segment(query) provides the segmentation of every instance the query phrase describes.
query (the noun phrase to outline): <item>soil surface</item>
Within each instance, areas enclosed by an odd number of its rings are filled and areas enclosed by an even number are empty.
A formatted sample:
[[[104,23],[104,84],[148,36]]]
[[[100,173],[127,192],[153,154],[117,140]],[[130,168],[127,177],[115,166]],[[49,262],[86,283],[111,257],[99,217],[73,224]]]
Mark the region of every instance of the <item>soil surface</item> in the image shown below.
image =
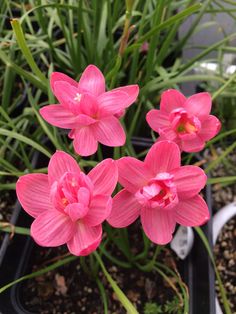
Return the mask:
[[[1,191],[0,196],[0,222],[9,222],[11,218],[14,207],[16,201],[16,197],[14,192],[10,191]],[[1,243],[5,234],[6,233],[0,232],[0,246],[1,244]]]

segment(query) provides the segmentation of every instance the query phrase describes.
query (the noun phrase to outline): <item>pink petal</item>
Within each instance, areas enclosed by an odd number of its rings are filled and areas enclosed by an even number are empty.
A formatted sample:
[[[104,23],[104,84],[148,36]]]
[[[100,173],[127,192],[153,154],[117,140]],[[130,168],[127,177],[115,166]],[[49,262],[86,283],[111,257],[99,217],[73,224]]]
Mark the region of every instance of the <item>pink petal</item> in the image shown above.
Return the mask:
[[[152,174],[143,162],[136,159],[132,157],[123,157],[117,161],[119,174],[119,178],[118,180],[121,185],[130,192],[132,193],[136,193],[138,189],[139,189],[147,184],[149,179],[152,177]]]
[[[159,128],[158,132],[160,136],[164,138],[165,140],[174,141],[176,143],[178,140],[177,134],[176,133],[172,128],[167,126],[168,127],[163,127]]]
[[[156,208],[152,209],[148,208],[143,208],[141,211],[141,220],[144,231],[149,239],[153,242],[157,244],[163,245],[169,243],[172,239],[172,233],[174,232],[175,226],[175,220],[174,220],[172,211],[170,211],[160,210]]]
[[[172,110],[183,107],[186,100],[186,98],[182,93],[177,90],[171,89],[168,90],[162,93],[161,98],[160,107],[161,111],[166,111],[164,112],[170,113]]]
[[[171,172],[174,174],[174,182],[176,186],[177,190],[178,197],[180,200],[185,199],[191,198],[192,197],[199,193],[204,187],[206,183],[207,179],[207,177],[204,171],[200,168],[196,166],[183,166]]]
[[[90,126],[88,126],[77,130],[76,129],[73,135],[74,138],[73,145],[76,152],[78,154],[82,156],[89,156],[93,154],[97,151],[98,145],[98,143],[95,137],[94,138],[94,133]]]
[[[108,116],[110,117],[106,117],[101,120],[96,124],[92,126],[95,136],[98,141],[99,142],[105,145],[113,147],[119,146],[123,146],[125,144],[126,136],[124,131],[118,119],[113,116]]]
[[[167,141],[162,141],[155,143],[150,149],[146,157],[144,162],[147,167],[156,175],[158,173],[165,172],[169,172],[172,170],[180,167],[181,160],[180,157],[180,151],[178,145],[173,142]]]
[[[77,87],[78,85],[78,83],[74,80],[65,74],[64,73],[56,72],[52,72],[50,79],[50,85],[53,92],[54,94],[54,86],[55,82],[60,81],[64,81],[68,83],[73,86]]]
[[[120,116],[124,111],[124,109],[128,107],[133,103],[134,103],[137,97],[139,92],[139,88],[138,85],[128,85],[130,86],[126,86],[114,89],[101,95],[100,96],[98,100],[100,104],[100,108],[103,110],[101,111],[107,113],[115,114]]]
[[[18,180],[16,184],[16,193],[19,201],[26,212],[31,216],[36,217],[42,213],[53,208],[50,201],[50,189],[48,181],[48,175],[44,174],[26,174],[28,175],[21,176]]]
[[[95,66],[93,65],[89,65],[83,72],[78,85],[79,87],[80,92],[88,92],[94,95],[94,96],[98,96],[101,94],[105,92],[105,80],[103,75],[99,69]]]
[[[89,226],[96,226],[102,223],[109,215],[111,211],[112,205],[112,199],[110,196],[106,195],[95,195],[91,201],[88,213],[87,214],[83,219],[83,223],[84,223]]]
[[[54,181],[59,181],[62,176],[67,172],[77,173],[81,172],[79,166],[74,158],[68,154],[62,151],[56,151],[58,152],[54,153],[50,160],[48,167],[48,172],[49,184],[51,185]]]
[[[67,244],[69,251],[74,255],[81,256],[85,256],[96,250],[100,243],[102,238],[102,226],[100,225],[93,227],[89,227],[88,225],[84,224],[81,221],[76,224],[76,230],[74,236]]]
[[[181,143],[181,147],[182,151],[189,152],[196,152],[200,151],[204,148],[205,144],[205,143],[197,134],[196,137],[192,139],[188,140],[182,140]]]
[[[83,126],[88,126],[97,122],[96,120],[92,118],[87,115],[83,114],[79,114],[76,119],[77,123],[77,127],[78,125]]]
[[[128,96],[129,95],[124,92],[120,91],[110,91],[102,94],[98,97],[98,101],[100,109],[100,114],[102,117],[108,115],[115,114],[127,107],[126,106]]]
[[[117,183],[118,177],[118,170],[117,165],[115,161],[111,159],[106,159],[101,162],[94,168],[88,173],[88,177],[90,178],[94,185],[94,192],[93,190],[94,195],[103,194],[107,195],[111,195],[115,188]]]
[[[195,94],[188,98],[185,104],[184,108],[191,114],[201,118],[205,118],[210,113],[212,104],[211,96],[209,93],[205,92],[201,93],[199,93]]]
[[[114,198],[113,199],[113,204],[111,213],[107,220],[111,226],[118,228],[121,228],[126,227],[131,224],[137,219],[140,214],[141,205],[140,205],[136,199],[133,194],[124,189],[117,194],[116,194]]]
[[[73,222],[75,222],[79,219],[83,218],[87,213],[88,211],[88,207],[83,205],[84,204],[78,203],[74,203],[67,205],[65,209],[64,208],[65,213],[67,213]]]
[[[129,96],[126,99],[125,106],[126,108],[136,101],[137,98],[139,93],[139,86],[137,85],[127,85],[122,87],[116,88],[111,91],[116,92],[118,92],[117,91],[126,93]]]
[[[61,81],[57,81],[54,85],[55,95],[58,100],[60,103],[62,105],[67,109],[72,112],[72,113],[77,114],[78,111],[80,106],[80,101],[78,100],[77,99],[79,92],[79,90],[75,87],[66,82]]]
[[[42,246],[51,247],[59,246],[65,243],[71,239],[75,231],[74,224],[69,217],[56,210],[50,210],[43,213],[37,217],[31,226],[31,235],[38,244]]]
[[[79,109],[79,113],[87,115],[92,117],[96,117],[96,116],[98,112],[98,103],[96,97],[91,94],[86,93],[81,96],[80,106]]]
[[[187,226],[197,226],[201,225],[205,223],[209,220],[210,217],[209,212],[207,205],[201,196],[197,195],[192,198],[185,200],[180,201],[175,211],[174,217],[175,217],[176,222],[182,225]]]
[[[78,126],[78,122],[75,115],[67,109],[61,105],[50,105],[42,108],[39,111],[42,117],[50,124],[57,127],[68,129],[72,129],[77,127]]]
[[[147,113],[146,118],[147,122],[152,129],[157,132],[159,132],[159,129],[163,127],[169,127],[170,125],[169,118],[168,114],[164,111],[157,110],[153,109],[154,110],[151,110]]]
[[[211,115],[209,115],[209,116],[206,120],[202,121],[201,128],[200,132],[198,133],[200,138],[204,141],[207,141],[214,137],[219,132],[221,127],[221,123],[215,116]]]

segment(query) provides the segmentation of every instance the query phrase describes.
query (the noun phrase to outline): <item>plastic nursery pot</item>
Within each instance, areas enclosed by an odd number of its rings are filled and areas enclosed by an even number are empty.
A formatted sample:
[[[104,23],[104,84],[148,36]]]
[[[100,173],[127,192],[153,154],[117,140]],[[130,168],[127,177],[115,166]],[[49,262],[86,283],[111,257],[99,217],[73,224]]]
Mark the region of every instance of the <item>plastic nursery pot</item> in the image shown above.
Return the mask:
[[[182,278],[189,288],[190,302],[189,306],[190,310],[189,314],[215,314],[214,275],[208,255],[201,241],[196,234],[193,249],[185,260],[177,262],[179,271]],[[29,273],[31,256],[32,256],[37,248],[30,237],[18,235],[15,235],[11,245],[6,248],[4,252],[0,269],[0,286],[1,286],[28,273]],[[23,282],[12,287],[1,294],[0,295],[0,314],[14,314],[18,313],[23,314],[31,314],[34,312],[30,312],[24,308],[22,296],[22,289]],[[153,144],[152,140],[143,138],[133,138],[133,144],[138,153],[148,148]],[[17,225],[28,227],[31,220],[22,210],[14,222]],[[211,244],[212,226],[211,222],[204,226],[204,232]],[[211,191],[209,185],[205,191],[205,195],[208,203],[209,209],[211,212]]]
[[[218,237],[221,231],[227,222],[236,215],[236,202],[234,202],[227,205],[220,210],[214,215],[213,220],[213,243],[215,246]],[[215,300],[216,304],[216,314],[223,314],[223,312],[220,306],[220,304],[217,297],[216,298]]]

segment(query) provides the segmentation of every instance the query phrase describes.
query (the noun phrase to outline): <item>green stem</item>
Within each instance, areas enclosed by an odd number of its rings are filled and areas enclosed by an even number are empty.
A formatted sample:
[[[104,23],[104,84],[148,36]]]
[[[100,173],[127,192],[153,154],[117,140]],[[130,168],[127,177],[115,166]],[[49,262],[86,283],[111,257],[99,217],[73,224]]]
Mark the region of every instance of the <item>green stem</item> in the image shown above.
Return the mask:
[[[103,263],[101,258],[97,252],[96,251],[93,253],[101,267],[102,270],[106,278],[110,284],[117,297],[126,310],[128,314],[138,314],[138,312],[131,302],[129,300],[118,286],[117,284],[112,278],[106,269],[104,264]]]
[[[236,79],[236,73],[234,74],[229,78],[225,84],[224,84],[213,94],[212,99],[213,100],[219,96],[230,84],[231,83]]]
[[[16,233],[17,234],[26,235],[30,235],[30,230],[29,228],[17,227],[7,222],[0,222],[0,231],[1,231],[14,234]]]

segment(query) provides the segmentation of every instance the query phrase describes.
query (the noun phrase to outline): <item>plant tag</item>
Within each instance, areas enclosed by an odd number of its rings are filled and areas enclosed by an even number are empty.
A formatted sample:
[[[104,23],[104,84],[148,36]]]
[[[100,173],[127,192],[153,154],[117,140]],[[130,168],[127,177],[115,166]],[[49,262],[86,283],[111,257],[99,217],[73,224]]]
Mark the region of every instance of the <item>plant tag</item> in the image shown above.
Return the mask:
[[[194,237],[193,231],[191,227],[188,227],[180,226],[177,231],[172,241],[171,240],[170,246],[180,259],[185,259],[188,255],[193,245]]]

